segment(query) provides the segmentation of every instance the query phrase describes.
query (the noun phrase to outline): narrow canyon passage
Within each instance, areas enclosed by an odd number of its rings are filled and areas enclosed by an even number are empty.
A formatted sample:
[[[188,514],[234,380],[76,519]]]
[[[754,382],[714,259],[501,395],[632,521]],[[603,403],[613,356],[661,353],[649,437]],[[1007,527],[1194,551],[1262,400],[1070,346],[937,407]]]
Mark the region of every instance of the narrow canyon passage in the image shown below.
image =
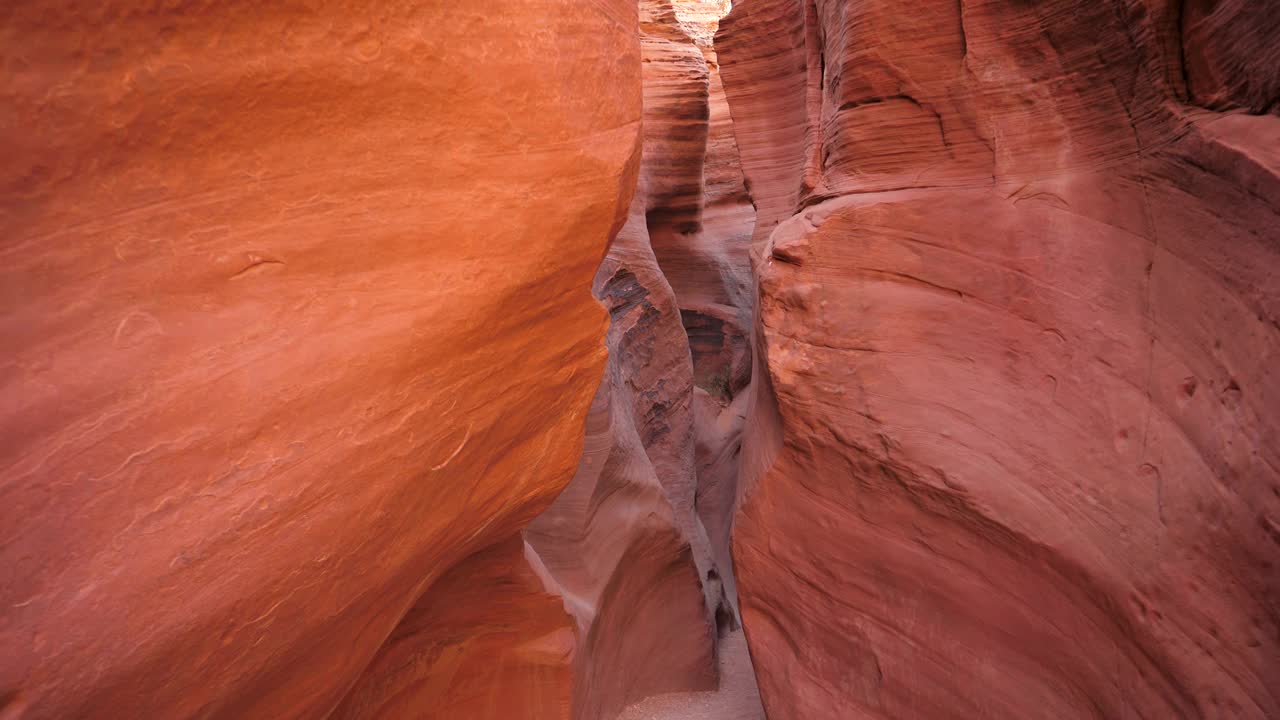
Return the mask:
[[[729,540],[736,505],[739,449],[751,372],[750,331],[753,291],[749,252],[755,213],[746,192],[730,115],[713,48],[714,33],[729,4],[718,0],[641,0],[639,10],[643,131],[637,187],[627,216],[595,278],[593,293],[609,311],[608,364],[586,419],[584,450],[577,472],[554,503],[500,549],[483,550],[427,591],[423,601],[406,616],[333,717],[546,718],[714,718],[752,720],[764,718],[737,607]]]
[[[578,472],[561,497],[523,532],[529,550],[552,591],[564,598],[580,639],[575,657],[574,718],[763,718],[737,607],[728,532],[736,506],[738,448],[744,416],[736,398],[750,381],[749,323],[752,305],[748,246],[755,214],[745,190],[725,96],[711,43],[727,2],[646,0],[639,4],[644,121],[639,180],[630,212],[596,278],[595,293],[610,311],[609,364],[590,413],[584,457]]]
[[[46,0],[0,11],[0,446],[0,720],[81,718],[415,720],[1280,719],[1280,0],[548,0],[443,2],[312,0],[262,5]]]

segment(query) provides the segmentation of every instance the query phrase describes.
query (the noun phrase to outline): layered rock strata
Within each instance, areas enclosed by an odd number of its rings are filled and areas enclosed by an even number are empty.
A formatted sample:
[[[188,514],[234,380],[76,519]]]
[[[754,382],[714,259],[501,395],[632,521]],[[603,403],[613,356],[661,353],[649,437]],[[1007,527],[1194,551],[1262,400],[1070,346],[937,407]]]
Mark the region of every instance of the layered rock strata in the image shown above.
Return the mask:
[[[774,718],[1169,717],[1267,718],[1280,714],[1280,531],[1280,375],[1273,370],[1280,341],[1280,118],[1276,117],[1274,2],[929,2],[914,8],[876,0],[738,0],[715,41],[745,173],[759,216],[753,248],[760,295],[755,327],[757,361],[742,474],[748,489],[732,542],[745,624],[766,710]]]

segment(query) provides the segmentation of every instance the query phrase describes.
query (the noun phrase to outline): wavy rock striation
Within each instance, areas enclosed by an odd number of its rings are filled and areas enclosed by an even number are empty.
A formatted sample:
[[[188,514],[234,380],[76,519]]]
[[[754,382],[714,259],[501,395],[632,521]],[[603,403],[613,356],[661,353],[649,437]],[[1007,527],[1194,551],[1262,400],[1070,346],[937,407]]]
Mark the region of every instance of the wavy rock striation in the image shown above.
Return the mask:
[[[1277,3],[1048,0],[1026,3],[939,0],[911,8],[878,0],[738,0],[715,40],[743,166],[759,215],[753,250],[760,294],[755,326],[757,356],[743,466],[747,493],[732,541],[745,625],[766,709],[772,718],[1173,717],[1267,718],[1280,714],[1280,445],[1280,375],[1275,370],[1280,338],[1280,118],[1276,118]]]

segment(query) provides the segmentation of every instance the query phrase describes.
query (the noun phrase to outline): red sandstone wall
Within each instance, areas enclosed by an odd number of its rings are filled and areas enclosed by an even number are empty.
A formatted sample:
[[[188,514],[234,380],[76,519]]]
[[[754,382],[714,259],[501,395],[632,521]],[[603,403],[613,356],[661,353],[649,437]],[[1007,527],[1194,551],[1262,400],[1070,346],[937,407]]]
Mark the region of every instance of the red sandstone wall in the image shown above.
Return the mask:
[[[1280,714],[1279,532],[1280,319],[1280,118],[1200,108],[1275,110],[1275,2],[1170,4],[1161,2],[931,2],[909,8],[900,3],[821,0],[738,0],[716,39],[744,168],[757,209],[757,377],[744,474],[752,485],[733,535],[744,619],[767,711],[772,718],[1173,717],[1265,718]]]

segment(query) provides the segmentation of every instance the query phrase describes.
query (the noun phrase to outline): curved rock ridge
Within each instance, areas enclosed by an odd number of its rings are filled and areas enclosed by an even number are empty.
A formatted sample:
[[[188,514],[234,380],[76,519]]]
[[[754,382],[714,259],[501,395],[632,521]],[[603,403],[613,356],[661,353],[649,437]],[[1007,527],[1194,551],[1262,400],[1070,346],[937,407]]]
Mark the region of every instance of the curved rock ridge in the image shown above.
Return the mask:
[[[1274,369],[1280,334],[1280,123],[1276,115],[1276,3],[1048,0],[1040,3],[928,2],[915,8],[877,0],[738,0],[715,38],[743,168],[759,214],[752,254],[758,279],[757,356],[740,481],[749,485],[732,537],[742,613],[766,711],[773,718],[1265,718],[1280,715],[1280,375]]]
[[[741,435],[752,372],[751,334],[754,284],[751,270],[750,247],[756,216],[743,177],[733,126],[715,52],[704,47],[709,69],[709,119],[708,142],[703,169],[703,199],[701,231],[689,239],[684,254],[695,259],[702,272],[681,273],[677,298],[688,338],[694,367],[698,474],[697,511],[708,533],[718,565],[728,570],[724,575],[730,600],[736,598],[728,541],[737,502]],[[674,273],[682,265],[666,261],[664,268],[675,264]]]
[[[48,1],[0,11],[0,299],[0,718],[535,718],[539,720],[921,718],[1280,718],[1280,42],[1280,0],[925,0],[532,0],[520,4],[303,1],[279,7]]]
[[[1182,80],[1192,102],[1217,111],[1242,109],[1254,114],[1280,114],[1280,47],[1275,39],[1280,33],[1280,14],[1270,2],[1224,2],[1220,0],[1185,0],[1179,4],[1170,4],[1167,12],[1177,20],[1179,36],[1176,41],[1182,56]]]
[[[92,5],[56,0],[8,6],[0,23],[0,141],[5,159],[0,190],[0,383],[0,714],[6,718],[325,718],[364,673],[347,709],[397,707],[420,688],[396,675],[395,655],[432,626],[470,635],[465,642],[410,651],[416,663],[436,658],[468,685],[438,689],[461,709],[474,683],[505,684],[503,707],[550,702],[565,691],[558,626],[572,627],[510,557],[516,533],[566,486],[579,459],[584,419],[604,363],[605,314],[588,290],[609,238],[625,220],[638,168],[641,105],[637,7],[626,0],[367,4],[316,0],[251,8],[214,3],[152,4],[110,0]],[[465,606],[483,593],[488,603],[509,602],[518,621],[495,637],[493,611]],[[525,682],[543,669],[549,684]]]
[[[523,718],[542,720],[569,717],[573,684],[574,625],[559,596],[548,593],[526,557],[527,548],[517,535],[472,556],[450,568],[405,616],[353,688],[329,717],[338,720],[365,718],[398,718],[492,720]]]
[[[725,4],[700,0],[674,2],[674,17],[665,17],[665,33],[652,32],[646,45],[649,64],[647,120],[656,127],[650,139],[653,174],[662,177],[664,190],[656,193],[647,210],[647,225],[653,251],[676,296],[690,340],[698,386],[725,402],[745,386],[751,375],[746,339],[753,302],[747,248],[755,217],[742,175],[732,123],[710,38]],[[684,28],[694,31],[692,37],[683,34]]]

